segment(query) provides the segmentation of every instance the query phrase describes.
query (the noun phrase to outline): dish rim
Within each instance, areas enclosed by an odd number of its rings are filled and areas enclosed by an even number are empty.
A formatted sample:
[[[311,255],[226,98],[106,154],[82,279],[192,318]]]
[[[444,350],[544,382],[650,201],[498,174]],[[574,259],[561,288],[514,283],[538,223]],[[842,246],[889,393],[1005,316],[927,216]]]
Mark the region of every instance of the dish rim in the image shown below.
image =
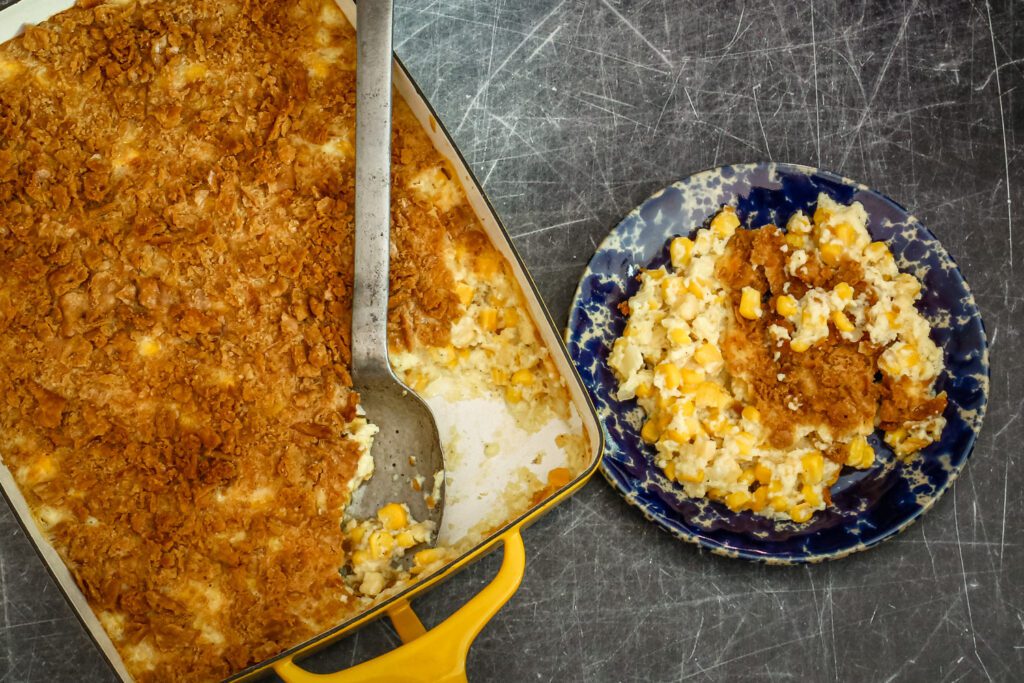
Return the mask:
[[[872,195],[893,206],[912,220],[923,233],[941,247],[956,273],[977,313],[975,317],[980,329],[985,388],[978,410],[977,428],[972,430],[959,465],[951,469],[942,485],[909,515],[896,524],[866,540],[835,551],[803,553],[760,553],[746,548],[729,546],[700,533],[681,528],[642,504],[634,490],[625,484],[634,480],[623,475],[622,481],[613,469],[610,458],[602,458],[600,469],[602,476],[627,503],[660,529],[678,539],[707,550],[716,555],[770,565],[803,565],[841,559],[858,552],[865,551],[901,534],[936,504],[952,486],[966,466],[974,450],[988,405],[991,370],[987,329],[973,293],[957,261],[933,232],[903,205],[882,192],[834,171],[808,165],[788,162],[763,161],[728,164],[701,169],[659,188],[621,218],[598,245],[579,280],[573,296],[564,335],[567,348],[571,340],[573,328],[580,314],[580,304],[584,286],[590,276],[594,259],[607,250],[621,227],[670,188],[681,186],[701,176],[724,173],[728,168],[735,174],[766,168],[800,173],[807,176],[818,176]],[[615,439],[606,433],[604,439],[606,453],[617,448]],[[747,534],[753,546],[757,539]],[[601,428],[605,429],[604,420],[600,419]]]

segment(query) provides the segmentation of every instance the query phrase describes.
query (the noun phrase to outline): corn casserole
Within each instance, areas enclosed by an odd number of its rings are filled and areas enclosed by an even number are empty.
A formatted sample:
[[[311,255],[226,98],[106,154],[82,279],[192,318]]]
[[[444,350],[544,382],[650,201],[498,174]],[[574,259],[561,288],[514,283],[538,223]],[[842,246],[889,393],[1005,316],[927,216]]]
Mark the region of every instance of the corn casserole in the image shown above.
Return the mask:
[[[21,488],[42,531],[60,554],[136,681],[221,679],[343,622],[458,548],[424,550],[404,568],[403,555],[434,532],[392,504],[371,520],[345,520],[344,509],[356,487],[373,473],[371,444],[377,427],[363,420],[348,372],[353,240],[355,33],[332,0],[82,1],[0,47],[0,455]],[[389,334],[396,371],[412,388],[499,397],[526,431],[548,416],[570,412],[568,393],[540,339],[509,265],[487,239],[449,163],[437,152],[406,104],[396,97],[392,151],[392,247]],[[556,466],[547,478],[517,482],[524,495],[501,513],[518,513],[568,471]],[[583,430],[559,435],[559,444],[583,467]],[[434,482],[410,482],[428,494]]]
[[[878,427],[898,456],[910,456],[940,437],[944,424],[945,394],[933,391],[943,367],[942,353],[929,337],[930,325],[915,307],[922,285],[913,275],[900,272],[886,244],[872,241],[867,231],[867,215],[860,203],[841,205],[822,192],[812,217],[799,211],[790,217],[784,231],[773,225],[743,230],[734,208],[725,205],[693,238],[678,236],[668,243],[671,266],[641,271],[639,289],[623,307],[629,322],[611,350],[609,362],[619,381],[618,400],[637,399],[645,416],[640,435],[656,449],[656,464],[690,496],[716,499],[731,509],[804,524],[830,503],[829,489],[845,467],[864,469],[872,466],[876,454],[867,439]]]

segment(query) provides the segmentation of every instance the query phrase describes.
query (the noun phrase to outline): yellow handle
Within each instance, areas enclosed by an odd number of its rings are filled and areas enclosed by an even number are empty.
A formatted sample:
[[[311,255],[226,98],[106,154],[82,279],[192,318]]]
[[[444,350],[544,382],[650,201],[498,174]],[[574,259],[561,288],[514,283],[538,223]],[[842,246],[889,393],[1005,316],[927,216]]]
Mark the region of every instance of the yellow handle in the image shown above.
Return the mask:
[[[514,594],[521,582],[525,569],[525,551],[519,527],[515,527],[502,535],[504,554],[502,565],[496,577],[479,593],[442,623],[427,632],[407,601],[397,602],[388,612],[404,644],[381,656],[334,674],[314,674],[303,669],[294,662],[294,655],[274,663],[274,671],[287,683],[453,683],[466,681],[465,662],[471,644],[485,625]]]

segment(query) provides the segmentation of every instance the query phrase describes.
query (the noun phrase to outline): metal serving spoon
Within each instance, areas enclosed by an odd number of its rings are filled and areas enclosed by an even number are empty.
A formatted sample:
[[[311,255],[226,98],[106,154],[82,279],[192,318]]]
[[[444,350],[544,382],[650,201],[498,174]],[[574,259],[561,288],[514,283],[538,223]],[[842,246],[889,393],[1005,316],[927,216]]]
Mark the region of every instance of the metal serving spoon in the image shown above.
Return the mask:
[[[347,511],[355,519],[371,518],[381,506],[393,502],[406,503],[412,516],[419,521],[433,521],[439,530],[444,506],[444,458],[435,419],[428,406],[395,376],[389,364],[387,334],[390,240],[390,167],[392,87],[392,0],[365,0],[358,5],[357,32],[356,183],[355,194],[355,251],[351,341],[353,385],[360,395],[367,419],[380,428],[371,447],[376,469],[372,477],[358,489]],[[429,507],[426,500],[434,491],[435,474],[440,472],[440,485]],[[421,476],[422,491],[414,490],[412,482]]]

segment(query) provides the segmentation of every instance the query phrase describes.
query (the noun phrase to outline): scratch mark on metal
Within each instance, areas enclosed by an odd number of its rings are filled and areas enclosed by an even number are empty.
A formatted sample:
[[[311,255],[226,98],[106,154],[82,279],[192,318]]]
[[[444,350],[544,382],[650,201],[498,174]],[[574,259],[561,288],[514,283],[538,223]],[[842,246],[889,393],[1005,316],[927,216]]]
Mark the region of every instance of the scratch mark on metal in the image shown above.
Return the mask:
[[[810,22],[811,34],[812,62],[814,94],[815,110],[816,144],[817,166],[821,167],[821,145],[820,112],[817,59],[817,43],[815,31],[814,8],[813,1],[810,5]]]
[[[773,160],[768,140],[759,110],[757,94],[757,89],[760,87],[759,84],[752,87],[752,91],[754,95],[753,100],[756,114],[759,125],[765,144],[765,149],[770,162]]]
[[[590,218],[581,218],[546,226],[533,230],[512,236],[514,240],[516,240],[551,230],[571,225],[577,224],[582,222],[586,222]]]
[[[869,115],[896,50],[904,38],[910,19],[919,1],[915,0],[904,16],[903,21],[886,57],[876,81],[875,85],[858,122],[851,133],[849,142],[838,167],[840,169],[844,168],[850,152],[855,142],[859,138],[859,134]]]
[[[560,31],[563,25],[559,24],[550,35],[536,47],[527,58],[527,62],[531,61],[543,48],[552,43],[553,39]]]
[[[1009,156],[1007,144],[1006,129],[1004,110],[1002,98],[1003,94],[999,74],[1000,65],[999,65],[992,21],[990,3],[986,0],[986,10],[995,68],[995,77],[1002,135],[1004,163],[1007,216],[1008,238],[1008,264],[1012,275],[1013,269],[1013,245],[1012,222],[1012,205],[1009,166]]]
[[[525,44],[532,38],[545,22],[559,10],[566,0],[563,0],[540,20],[510,52],[494,71],[490,73],[470,100],[462,118],[455,129],[456,133],[460,132],[469,116],[482,94],[488,88],[495,77],[502,71]]]
[[[978,649],[977,637],[971,605],[969,587],[967,583],[965,566],[962,547],[960,540],[960,529],[958,519],[958,513],[956,492],[954,489],[954,526],[956,533],[958,553],[961,566],[961,575],[963,583],[965,601],[967,614],[970,627],[975,656],[985,672],[988,679],[991,680],[986,667],[980,656]]]
[[[675,68],[674,64],[654,45],[650,42],[648,38],[640,31],[625,17],[606,0],[601,0],[602,4],[606,6],[613,14],[639,37],[659,58],[663,62],[671,69]]]

